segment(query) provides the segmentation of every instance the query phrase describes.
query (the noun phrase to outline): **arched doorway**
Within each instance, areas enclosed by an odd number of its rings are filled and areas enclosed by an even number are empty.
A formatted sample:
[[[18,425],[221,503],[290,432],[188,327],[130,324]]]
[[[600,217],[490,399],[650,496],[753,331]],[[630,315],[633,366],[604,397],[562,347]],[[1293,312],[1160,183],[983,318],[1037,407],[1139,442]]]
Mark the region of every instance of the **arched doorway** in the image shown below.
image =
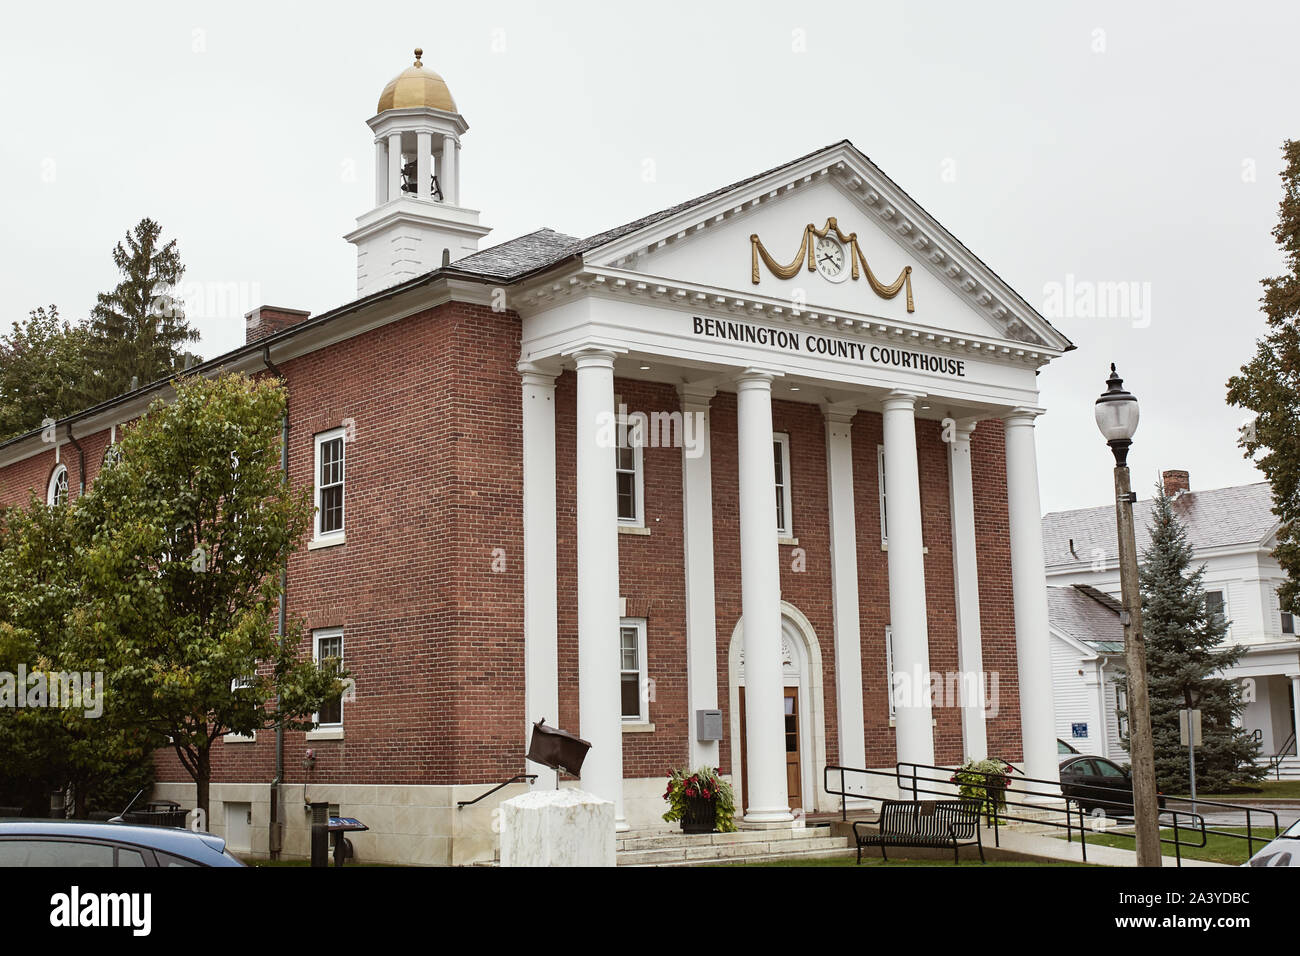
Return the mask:
[[[791,808],[812,812],[824,803],[821,791],[821,772],[826,762],[824,702],[820,645],[810,622],[796,607],[782,600],[782,635],[781,648],[787,735],[786,742]],[[733,781],[742,814],[744,803],[745,738],[743,731],[744,716],[742,704],[744,681],[743,621],[737,621],[731,638],[728,657],[731,762]]]

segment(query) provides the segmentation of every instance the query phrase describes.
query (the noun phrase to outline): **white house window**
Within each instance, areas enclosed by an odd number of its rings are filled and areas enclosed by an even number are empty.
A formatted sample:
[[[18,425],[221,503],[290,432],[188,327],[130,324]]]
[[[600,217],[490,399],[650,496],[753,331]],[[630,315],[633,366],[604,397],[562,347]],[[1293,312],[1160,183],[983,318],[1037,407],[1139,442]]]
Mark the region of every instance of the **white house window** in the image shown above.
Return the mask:
[[[894,667],[892,637],[892,628],[886,627],[885,632],[885,637],[887,661],[887,682],[889,709],[889,715],[892,720],[896,715],[896,705],[894,691]]]
[[[1295,622],[1293,613],[1289,611],[1280,610],[1281,633],[1285,635],[1295,635]]]
[[[620,624],[621,698],[621,712],[623,720],[630,723],[648,723],[648,689],[646,663],[646,622],[642,619],[623,619]]]
[[[1127,694],[1124,684],[1117,684],[1116,689],[1116,705],[1117,727],[1118,732],[1121,738],[1127,733],[1128,725]]]
[[[886,494],[884,445],[878,445],[878,485],[881,541],[882,547],[887,546],[888,538]]]
[[[47,503],[50,507],[66,504],[69,496],[68,472],[65,465],[59,463],[51,474],[47,490]]]
[[[789,437],[785,434],[775,434],[773,440],[775,472],[775,489],[778,537],[793,538],[792,525],[792,497],[790,471]]]
[[[345,432],[341,428],[317,435],[315,439],[315,477],[316,513],[314,538],[319,542],[334,543],[343,541],[344,531],[345,445]]]
[[[1205,596],[1207,616],[1211,617],[1216,616],[1221,619],[1225,618],[1226,608],[1224,591],[1220,590],[1206,590]]]
[[[343,630],[338,628],[313,631],[313,659],[318,663],[333,658],[341,668],[343,660]],[[320,727],[341,727],[343,722],[343,700],[341,695],[324,702],[318,712],[312,716],[314,720]]]
[[[630,431],[616,450],[616,470],[618,517],[620,523],[633,526],[643,526],[643,460],[641,442]]]

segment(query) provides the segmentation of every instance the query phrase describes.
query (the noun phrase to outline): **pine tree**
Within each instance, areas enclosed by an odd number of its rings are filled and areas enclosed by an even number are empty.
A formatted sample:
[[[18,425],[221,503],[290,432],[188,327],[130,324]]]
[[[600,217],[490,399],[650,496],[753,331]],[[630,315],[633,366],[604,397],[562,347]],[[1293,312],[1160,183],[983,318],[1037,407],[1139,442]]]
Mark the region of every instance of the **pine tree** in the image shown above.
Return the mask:
[[[116,245],[112,256],[123,277],[112,292],[99,294],[97,304],[91,312],[92,338],[89,358],[96,372],[93,384],[94,399],[105,400],[183,371],[194,357],[186,355],[183,346],[198,339],[200,334],[189,326],[180,300],[175,294],[175,287],[185,273],[175,239],[160,245],[162,226],[146,217]]]
[[[1253,764],[1258,746],[1245,729],[1233,724],[1243,707],[1239,684],[1222,676],[1223,670],[1238,661],[1245,650],[1237,645],[1223,647],[1229,622],[1220,613],[1208,611],[1203,583],[1204,565],[1191,569],[1193,550],[1187,539],[1187,531],[1175,512],[1172,499],[1158,486],[1149,524],[1150,544],[1144,552],[1139,576],[1146,647],[1157,782],[1164,793],[1187,793],[1189,765],[1187,748],[1180,743],[1179,709],[1197,708],[1201,711],[1203,746],[1196,749],[1197,792],[1221,792],[1239,781],[1258,779],[1264,772]]]
[[[1284,610],[1300,610],[1300,495],[1300,140],[1284,142],[1283,194],[1273,235],[1285,258],[1286,273],[1262,280],[1265,293],[1261,300],[1268,324],[1267,334],[1257,342],[1256,356],[1228,381],[1228,403],[1254,411],[1256,416],[1239,441],[1247,457],[1254,457],[1271,485],[1274,512],[1281,522],[1273,554],[1289,578],[1278,592]]]

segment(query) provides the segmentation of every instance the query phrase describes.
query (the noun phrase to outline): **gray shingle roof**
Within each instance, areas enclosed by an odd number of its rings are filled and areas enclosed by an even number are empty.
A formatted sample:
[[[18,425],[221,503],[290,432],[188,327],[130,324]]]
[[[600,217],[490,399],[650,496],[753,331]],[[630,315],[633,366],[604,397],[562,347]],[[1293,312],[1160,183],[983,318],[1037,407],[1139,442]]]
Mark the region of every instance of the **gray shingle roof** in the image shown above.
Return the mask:
[[[1048,587],[1048,608],[1050,625],[1073,639],[1093,648],[1099,653],[1122,653],[1124,648],[1123,629],[1119,615],[1119,605],[1111,597],[1089,586],[1077,585],[1064,587]]]
[[[1187,493],[1177,496],[1173,505],[1175,512],[1187,528],[1189,542],[1195,551],[1238,545],[1253,545],[1263,542],[1276,526],[1278,520],[1272,512],[1270,485],[1261,483]],[[1043,539],[1045,563],[1048,567],[1075,564],[1091,564],[1095,557],[1104,557],[1107,566],[1114,567],[1118,559],[1115,510],[1113,504],[1099,507],[1046,514],[1043,520]],[[1137,547],[1140,556],[1148,546],[1151,499],[1144,499],[1134,506]],[[1094,556],[1094,549],[1100,549],[1101,555]]]
[[[457,269],[485,277],[510,281],[558,262],[572,254],[583,241],[544,227],[535,231],[477,252],[454,263]]]

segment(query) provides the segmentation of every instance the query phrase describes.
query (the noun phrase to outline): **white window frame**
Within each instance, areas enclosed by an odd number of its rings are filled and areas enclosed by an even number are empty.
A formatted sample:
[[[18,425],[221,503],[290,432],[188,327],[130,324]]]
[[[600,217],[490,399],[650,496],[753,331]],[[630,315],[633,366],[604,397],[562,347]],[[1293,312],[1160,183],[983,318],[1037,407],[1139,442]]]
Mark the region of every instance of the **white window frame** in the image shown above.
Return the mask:
[[[347,451],[346,428],[340,427],[317,434],[314,438],[314,456],[313,489],[315,512],[313,518],[313,538],[308,547],[324,547],[345,543],[346,519]],[[321,455],[323,446],[335,440],[341,441],[342,456],[343,520],[340,528],[330,532],[322,532],[321,527],[322,516]]]
[[[635,629],[637,636],[637,685],[639,713],[633,716],[622,715],[622,723],[627,724],[650,724],[647,657],[647,621],[643,618],[621,618],[619,632],[620,674],[620,714],[622,714],[622,684],[624,676],[633,672],[622,667],[622,648],[623,633],[625,629]]]
[[[885,634],[887,691],[889,714],[891,721],[896,718],[896,705],[894,695],[894,665],[892,639],[892,627],[886,625]]]
[[[68,469],[64,463],[58,463],[51,473],[47,486],[46,502],[48,506],[52,507],[59,503],[67,503],[71,495]],[[58,500],[59,479],[62,479],[64,493],[62,502]]]
[[[320,664],[320,645],[323,640],[331,640],[335,638],[339,639],[340,653],[339,659],[341,667],[346,657],[346,645],[344,639],[344,630],[341,626],[312,630],[312,648],[313,662]],[[341,692],[339,707],[339,721],[335,723],[321,724],[319,711],[312,714],[312,719],[316,727],[308,733],[308,739],[318,739],[341,736],[345,718],[345,701]]]
[[[642,434],[638,442],[632,443],[632,428],[629,423],[630,415],[619,414],[617,435],[628,438],[628,446],[618,445],[619,449],[630,446],[633,454],[633,467],[632,471],[634,490],[634,500],[636,515],[632,517],[619,516],[618,523],[621,527],[638,528],[645,528],[643,449],[647,436]],[[616,500],[617,508],[617,475],[629,473],[624,469],[619,469],[616,450],[615,464]],[[621,401],[616,400],[616,407],[622,408]]]
[[[883,444],[878,444],[877,449],[878,483],[878,499],[880,519],[881,550],[887,550],[888,545],[887,522],[887,508],[885,470],[885,452]]]
[[[1226,586],[1210,587],[1205,588],[1206,601],[1207,605],[1207,616],[1209,612],[1209,603],[1208,598],[1211,593],[1217,593],[1221,595],[1222,603],[1220,609],[1220,613],[1224,621],[1228,626],[1225,632],[1225,636],[1231,632],[1231,620],[1228,603],[1229,592]]]
[[[790,471],[790,441],[788,433],[773,433],[773,439],[774,445],[780,448],[782,474],[785,483],[780,490],[782,510],[786,519],[783,526],[778,516],[777,529],[778,537],[782,539],[794,539],[793,531],[792,478]],[[774,480],[775,491],[775,475]]]
[[[1273,594],[1273,599],[1276,605],[1277,609],[1280,632],[1283,636],[1290,637],[1296,636],[1296,629],[1295,612],[1282,610],[1279,590],[1275,588]],[[1288,630],[1288,622],[1290,626]]]

